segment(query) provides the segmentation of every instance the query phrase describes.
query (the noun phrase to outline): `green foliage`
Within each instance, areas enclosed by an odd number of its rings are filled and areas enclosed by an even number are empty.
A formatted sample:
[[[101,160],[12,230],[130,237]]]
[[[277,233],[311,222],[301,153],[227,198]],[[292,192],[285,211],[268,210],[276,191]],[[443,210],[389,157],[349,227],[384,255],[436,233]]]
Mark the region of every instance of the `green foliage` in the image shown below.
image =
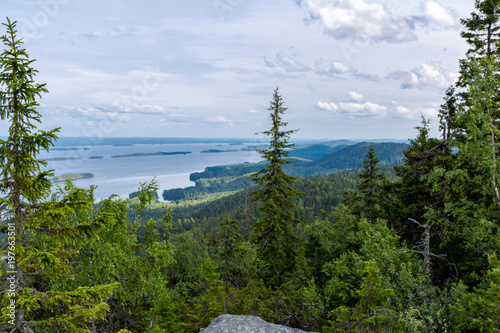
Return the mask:
[[[251,177],[257,185],[257,189],[253,193],[254,200],[262,203],[260,210],[264,215],[253,224],[252,239],[258,246],[260,257],[266,264],[263,274],[270,285],[280,285],[284,280],[284,275],[290,272],[295,252],[295,245],[297,238],[294,227],[298,222],[293,214],[297,206],[291,199],[302,194],[292,187],[297,177],[290,176],[285,173],[282,166],[292,162],[285,159],[289,154],[288,149],[295,146],[289,142],[289,137],[295,130],[285,131],[281,129],[288,124],[280,118],[286,110],[281,97],[276,88],[269,108],[272,125],[271,129],[262,133],[270,136],[270,145],[268,149],[259,150],[262,156],[268,163],[263,169]]]
[[[295,150],[282,117],[286,110],[277,88],[269,108],[272,127],[263,133],[270,137],[269,147],[259,150],[265,162],[209,167],[203,172],[190,175],[196,187],[164,191],[164,197],[177,203],[158,203],[156,181],[142,183],[130,202],[113,195],[93,207],[93,187],[86,191],[67,183],[50,195],[50,171],[44,171],[45,161],[35,159],[40,150],[48,150],[56,139],[57,130],[33,132],[42,118],[36,109],[46,86],[34,83],[36,71],[16,35],[15,25],[8,20],[6,36],[1,37],[7,48],[0,57],[0,118],[10,122],[8,139],[0,140],[0,210],[4,231],[15,230],[3,240],[2,254],[8,253],[2,274],[9,278],[15,270],[16,293],[2,293],[1,330],[16,332],[197,332],[223,313],[259,316],[266,321],[311,331],[340,332],[500,332],[500,264],[495,254],[500,251],[499,136],[499,78],[500,2],[496,0],[476,0],[477,13],[463,21],[466,30],[462,35],[472,47],[461,64],[460,89],[449,88],[439,114],[442,139],[430,137],[429,121],[423,118],[412,144],[333,142]],[[248,204],[248,191],[239,191],[252,173],[254,202]],[[16,299],[16,327],[9,325],[11,298]],[[16,244],[15,256],[8,252],[13,239]],[[255,221],[249,242],[250,220]]]
[[[190,308],[185,315],[185,322],[192,322],[191,327],[196,330],[208,326],[211,320],[223,314],[227,308],[227,294],[224,290],[224,282],[220,279],[220,275],[217,271],[217,268],[209,258],[201,264],[201,273],[203,277],[202,282],[192,284],[190,287],[197,291],[198,296],[190,300]]]
[[[383,174],[377,164],[381,161],[377,157],[373,145],[371,145],[369,150],[365,156],[363,171],[358,176],[361,181],[358,186],[358,190],[363,201],[361,213],[370,220],[374,221],[383,214],[382,209],[384,205],[383,200],[383,186],[387,184],[387,180],[384,173]]]
[[[460,60],[460,68],[461,66],[460,74],[461,74],[458,85],[463,87],[467,85],[466,81],[472,76],[470,65],[475,59],[484,58],[498,57],[500,46],[500,2],[497,0],[476,0],[475,5],[477,12],[471,13],[471,17],[467,19],[463,19],[462,22],[466,29],[461,35],[471,47],[466,54],[468,59]],[[468,96],[466,94],[461,96]]]
[[[247,254],[243,245],[244,237],[240,234],[236,219],[235,221],[226,216],[225,221],[221,223],[221,229],[210,242],[214,247],[215,253],[220,259],[219,271],[221,272],[221,277],[224,282],[226,293],[230,286],[239,287],[246,285],[249,274],[249,269],[245,262],[245,257]]]
[[[454,244],[448,244],[442,241],[442,236],[450,217],[446,212],[445,207],[450,199],[448,186],[444,181],[443,177],[437,177],[434,184],[430,186],[427,179],[438,170],[451,170],[456,155],[451,153],[451,149],[448,144],[440,140],[429,137],[429,121],[422,117],[421,126],[417,127],[418,134],[404,154],[404,164],[395,168],[396,173],[399,177],[396,182],[385,187],[383,195],[388,199],[384,207],[385,217],[389,223],[395,226],[401,236],[407,243],[419,248],[423,254],[427,252],[426,262],[431,263],[430,253],[436,254],[432,260],[431,271],[434,281],[441,283],[456,275],[455,270],[450,269],[449,263],[441,258],[437,260],[437,254],[448,253],[453,250]],[[424,231],[419,226],[428,225],[429,239],[425,239]],[[411,221],[419,221],[420,225],[416,223]]]
[[[58,129],[34,133],[37,123],[41,123],[41,115],[36,109],[38,105],[37,98],[47,91],[44,84],[37,84],[34,80],[37,71],[31,67],[34,60],[30,60],[21,40],[17,38],[16,23],[6,19],[7,34],[1,37],[5,49],[0,57],[0,118],[10,123],[8,138],[0,141],[0,192],[2,196],[0,203],[2,229],[9,227],[11,237],[4,239],[1,255],[11,253],[7,268],[16,288],[2,298],[2,309],[15,300],[15,317],[5,311],[1,315],[1,325],[13,332],[26,332],[50,330],[51,332],[86,331],[88,327],[105,318],[110,308],[104,301],[117,288],[118,284],[96,284],[86,287],[68,287],[64,281],[76,279],[69,263],[85,240],[95,238],[98,229],[110,224],[110,217],[105,214],[94,217],[92,210],[93,195],[91,190],[76,189],[69,183],[49,200],[51,172],[42,170],[46,163],[36,158],[40,150],[49,150],[57,138]],[[5,281],[4,290],[8,289]]]
[[[108,301],[111,314],[106,317],[106,321],[97,325],[98,329],[108,331],[114,331],[125,328],[135,332],[154,323],[158,327],[158,321],[168,317],[163,300],[170,296],[167,287],[166,270],[174,261],[174,249],[170,244],[163,240],[160,230],[164,233],[168,232],[171,214],[167,211],[160,223],[149,219],[142,232],[143,244],[138,241],[139,219],[150,203],[155,200],[153,193],[158,189],[156,182],[140,184],[139,194],[135,207],[136,221],[130,221],[127,216],[129,208],[129,202],[114,196],[101,201],[98,206],[98,213],[112,216],[112,223],[109,227],[99,232],[99,238],[88,242],[82,247],[79,258],[74,264],[78,279],[74,283],[84,286],[91,286],[97,283],[120,283],[120,287]]]
[[[397,317],[393,311],[387,307],[390,298],[395,292],[391,289],[386,289],[382,288],[381,279],[379,270],[373,262],[369,261],[365,266],[363,281],[360,288],[355,291],[359,299],[354,309],[342,306],[332,311],[330,315],[334,320],[328,320],[329,327],[324,327],[324,332],[395,332],[402,331],[397,321]]]
[[[457,324],[457,328],[462,331],[475,329],[481,332],[500,332],[500,262],[495,254],[489,256],[490,269],[486,274],[482,283],[479,287],[474,288],[474,292],[462,292],[456,303],[451,306],[452,313]]]
[[[129,194],[129,199],[133,199],[138,197],[140,195],[141,191],[136,191]],[[152,193],[156,200],[158,200],[158,193],[156,192],[154,192]]]
[[[447,197],[444,206],[439,212],[434,206],[428,211],[427,216],[443,217],[437,220],[445,235],[444,245],[449,245],[450,259],[458,264],[458,271],[467,283],[474,284],[483,273],[487,265],[485,258],[487,253],[497,252],[500,248],[500,243],[497,235],[499,227],[500,200],[498,175],[500,170],[498,158],[500,130],[498,126],[497,108],[498,87],[500,80],[494,75],[495,67],[487,58],[479,61],[471,61],[470,76],[466,80],[470,105],[462,104],[457,111],[457,125],[463,129],[463,134],[450,138],[450,145],[456,149],[451,166],[434,168],[424,179],[433,192]],[[468,252],[468,259],[463,256],[464,252]]]

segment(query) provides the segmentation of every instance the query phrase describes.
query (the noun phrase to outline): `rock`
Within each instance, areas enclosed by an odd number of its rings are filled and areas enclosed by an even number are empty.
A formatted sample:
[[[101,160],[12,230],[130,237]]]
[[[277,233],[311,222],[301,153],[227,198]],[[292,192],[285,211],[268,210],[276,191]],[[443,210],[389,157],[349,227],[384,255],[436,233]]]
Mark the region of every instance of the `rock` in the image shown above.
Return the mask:
[[[199,331],[203,333],[314,333],[292,328],[279,325],[271,324],[258,317],[253,316],[231,315],[221,315],[211,321],[210,325],[206,328]]]

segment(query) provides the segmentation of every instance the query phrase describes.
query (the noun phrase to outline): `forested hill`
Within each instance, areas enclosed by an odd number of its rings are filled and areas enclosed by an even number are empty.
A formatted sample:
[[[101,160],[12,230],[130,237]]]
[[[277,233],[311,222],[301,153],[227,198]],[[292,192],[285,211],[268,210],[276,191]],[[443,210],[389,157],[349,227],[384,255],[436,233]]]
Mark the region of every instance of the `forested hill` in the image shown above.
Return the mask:
[[[291,151],[291,160],[295,159],[296,163],[285,165],[284,169],[288,174],[305,176],[314,175],[325,175],[340,170],[363,167],[363,160],[371,145],[373,145],[379,159],[379,166],[389,167],[402,164],[403,152],[409,145],[402,143],[373,143],[365,142],[354,144],[346,140],[332,143],[319,144],[298,149]],[[196,199],[209,193],[232,191],[241,189],[245,186],[245,182],[252,183],[249,179],[250,175],[262,169],[266,164],[262,163],[249,163],[208,167],[203,172],[191,173],[190,180],[195,182],[195,186],[167,190],[163,191],[163,200],[175,201],[186,199]]]
[[[403,151],[407,149],[409,145],[402,143],[377,143],[363,142],[354,145],[350,145],[343,148],[309,163],[305,162],[299,162],[291,166],[289,171],[292,173],[302,175],[325,174],[330,173],[334,171],[352,168],[359,168],[363,167],[363,159],[372,144],[380,161],[379,166],[394,166],[402,164]]]
[[[316,144],[298,148],[291,151],[289,156],[301,158],[311,160],[316,160],[327,155],[331,154],[351,145],[355,145],[357,143],[352,141],[346,140],[336,140],[318,144]]]

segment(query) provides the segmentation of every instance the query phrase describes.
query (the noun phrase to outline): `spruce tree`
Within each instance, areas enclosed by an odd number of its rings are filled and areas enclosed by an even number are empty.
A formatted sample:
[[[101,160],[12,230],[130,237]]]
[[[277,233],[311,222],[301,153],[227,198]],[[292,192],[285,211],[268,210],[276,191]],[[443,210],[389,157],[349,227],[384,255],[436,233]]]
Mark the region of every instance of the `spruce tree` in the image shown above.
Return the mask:
[[[288,124],[281,119],[287,109],[276,87],[269,109],[272,125],[271,129],[262,133],[270,137],[270,145],[268,149],[259,150],[263,158],[268,162],[262,170],[253,175],[252,179],[256,183],[258,188],[253,193],[254,200],[261,202],[260,210],[264,216],[256,221],[253,227],[252,240],[257,244],[260,258],[266,265],[262,275],[270,285],[279,286],[284,280],[286,274],[290,271],[294,261],[297,237],[294,227],[297,223],[294,213],[298,206],[291,199],[302,194],[291,186],[296,182],[297,176],[291,176],[285,173],[283,166],[292,162],[286,159],[289,154],[289,149],[295,146],[289,142],[290,135],[297,130],[282,130]]]
[[[454,321],[460,331],[500,332],[500,308],[499,304],[500,294],[500,262],[496,255],[493,254],[488,257],[490,268],[483,278],[483,282],[479,286],[474,288],[474,292],[462,292],[456,303],[450,306]]]
[[[468,258],[462,258],[465,262],[461,265],[464,273],[470,276],[471,280],[477,280],[477,274],[486,268],[485,255],[500,251],[500,242],[497,235],[500,229],[500,162],[499,158],[500,148],[500,128],[494,115],[499,111],[497,102],[500,79],[496,75],[496,65],[487,59],[471,62],[471,76],[466,82],[469,88],[468,93],[471,103],[470,107],[461,106],[458,111],[458,117],[460,124],[465,130],[465,136],[451,141],[451,145],[458,151],[454,155],[454,161],[452,170],[435,169],[430,177],[431,183],[436,190],[436,182],[442,179],[447,190],[446,217],[454,223],[445,221],[447,235],[455,248],[460,244],[468,254]],[[477,260],[469,260],[475,256]]]
[[[382,214],[381,203],[383,190],[383,186],[387,181],[385,174],[380,171],[378,164],[380,161],[376,155],[374,148],[372,143],[369,150],[365,156],[363,170],[359,175],[361,182],[358,186],[358,189],[362,196],[364,204],[363,207],[363,213],[369,220],[374,221]]]
[[[461,35],[471,47],[466,54],[467,58],[460,61],[461,72],[461,76],[459,80],[458,85],[462,87],[466,84],[466,80],[471,77],[470,68],[471,61],[483,58],[499,57],[500,53],[500,0],[476,0],[475,5],[477,12],[470,13],[472,17],[460,20],[466,29]],[[497,60],[497,68],[500,64]]]
[[[240,233],[237,221],[229,218],[227,214],[224,219],[220,224],[221,230],[216,234],[214,239],[210,242],[215,248],[215,253],[220,257],[221,261],[219,268],[221,273],[221,277],[225,285],[225,292],[228,292],[230,286],[239,287],[243,287],[245,280],[245,274],[244,259],[245,253],[242,246],[244,239]]]
[[[329,326],[323,327],[323,332],[350,332],[354,333],[361,332],[398,332],[402,331],[396,314],[390,309],[389,302],[394,293],[394,289],[388,289],[382,288],[382,281],[380,271],[374,262],[370,261],[366,263],[364,271],[365,275],[360,289],[356,290],[359,301],[353,309],[346,306],[342,306],[330,312],[330,316],[335,320],[328,320]]]
[[[37,72],[32,66],[32,62],[17,36],[16,23],[7,19],[7,33],[0,38],[6,48],[0,56],[0,119],[10,123],[7,140],[0,140],[0,216],[3,232],[8,231],[8,237],[4,238],[0,255],[7,256],[2,302],[1,327],[13,333],[26,333],[35,331],[68,332],[81,331],[105,317],[109,307],[104,301],[117,285],[103,285],[66,289],[61,287],[61,282],[74,278],[69,262],[70,258],[77,253],[82,242],[94,236],[96,229],[109,221],[107,216],[93,217],[92,203],[93,199],[92,190],[88,191],[73,188],[56,200],[49,199],[51,184],[48,178],[53,174],[43,169],[47,164],[36,157],[40,150],[49,150],[57,138],[58,129],[34,132],[37,124],[41,123],[41,115],[37,110],[38,104],[37,99],[47,92],[45,85],[36,83],[34,79]]]

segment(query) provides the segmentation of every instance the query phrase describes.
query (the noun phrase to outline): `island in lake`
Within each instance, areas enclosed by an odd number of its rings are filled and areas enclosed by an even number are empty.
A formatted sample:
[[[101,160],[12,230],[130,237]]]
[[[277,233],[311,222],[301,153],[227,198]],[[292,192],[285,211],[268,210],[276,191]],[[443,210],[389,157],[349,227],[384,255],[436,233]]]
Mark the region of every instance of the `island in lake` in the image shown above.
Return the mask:
[[[95,174],[89,173],[66,173],[49,179],[51,183],[62,182],[68,180],[72,180],[88,178],[93,178]]]
[[[214,149],[210,149],[208,150],[204,150],[199,153],[215,153],[232,152],[236,152],[240,150],[222,150]]]
[[[204,150],[199,153],[219,153],[234,152],[249,151],[253,151],[257,149],[253,147],[247,147],[249,148],[244,148],[236,150],[224,150],[214,149]]]
[[[73,151],[86,150],[90,150],[90,148],[86,147],[66,147],[62,148],[56,147],[55,148],[51,148],[50,150],[55,151]]]
[[[54,158],[47,158],[43,160],[48,161],[58,161],[75,160],[81,159],[83,158],[66,157],[56,157]]]
[[[182,155],[191,154],[191,152],[158,152],[154,153],[138,153],[119,155],[114,155],[110,156],[113,158],[130,157],[155,156],[160,155]]]

